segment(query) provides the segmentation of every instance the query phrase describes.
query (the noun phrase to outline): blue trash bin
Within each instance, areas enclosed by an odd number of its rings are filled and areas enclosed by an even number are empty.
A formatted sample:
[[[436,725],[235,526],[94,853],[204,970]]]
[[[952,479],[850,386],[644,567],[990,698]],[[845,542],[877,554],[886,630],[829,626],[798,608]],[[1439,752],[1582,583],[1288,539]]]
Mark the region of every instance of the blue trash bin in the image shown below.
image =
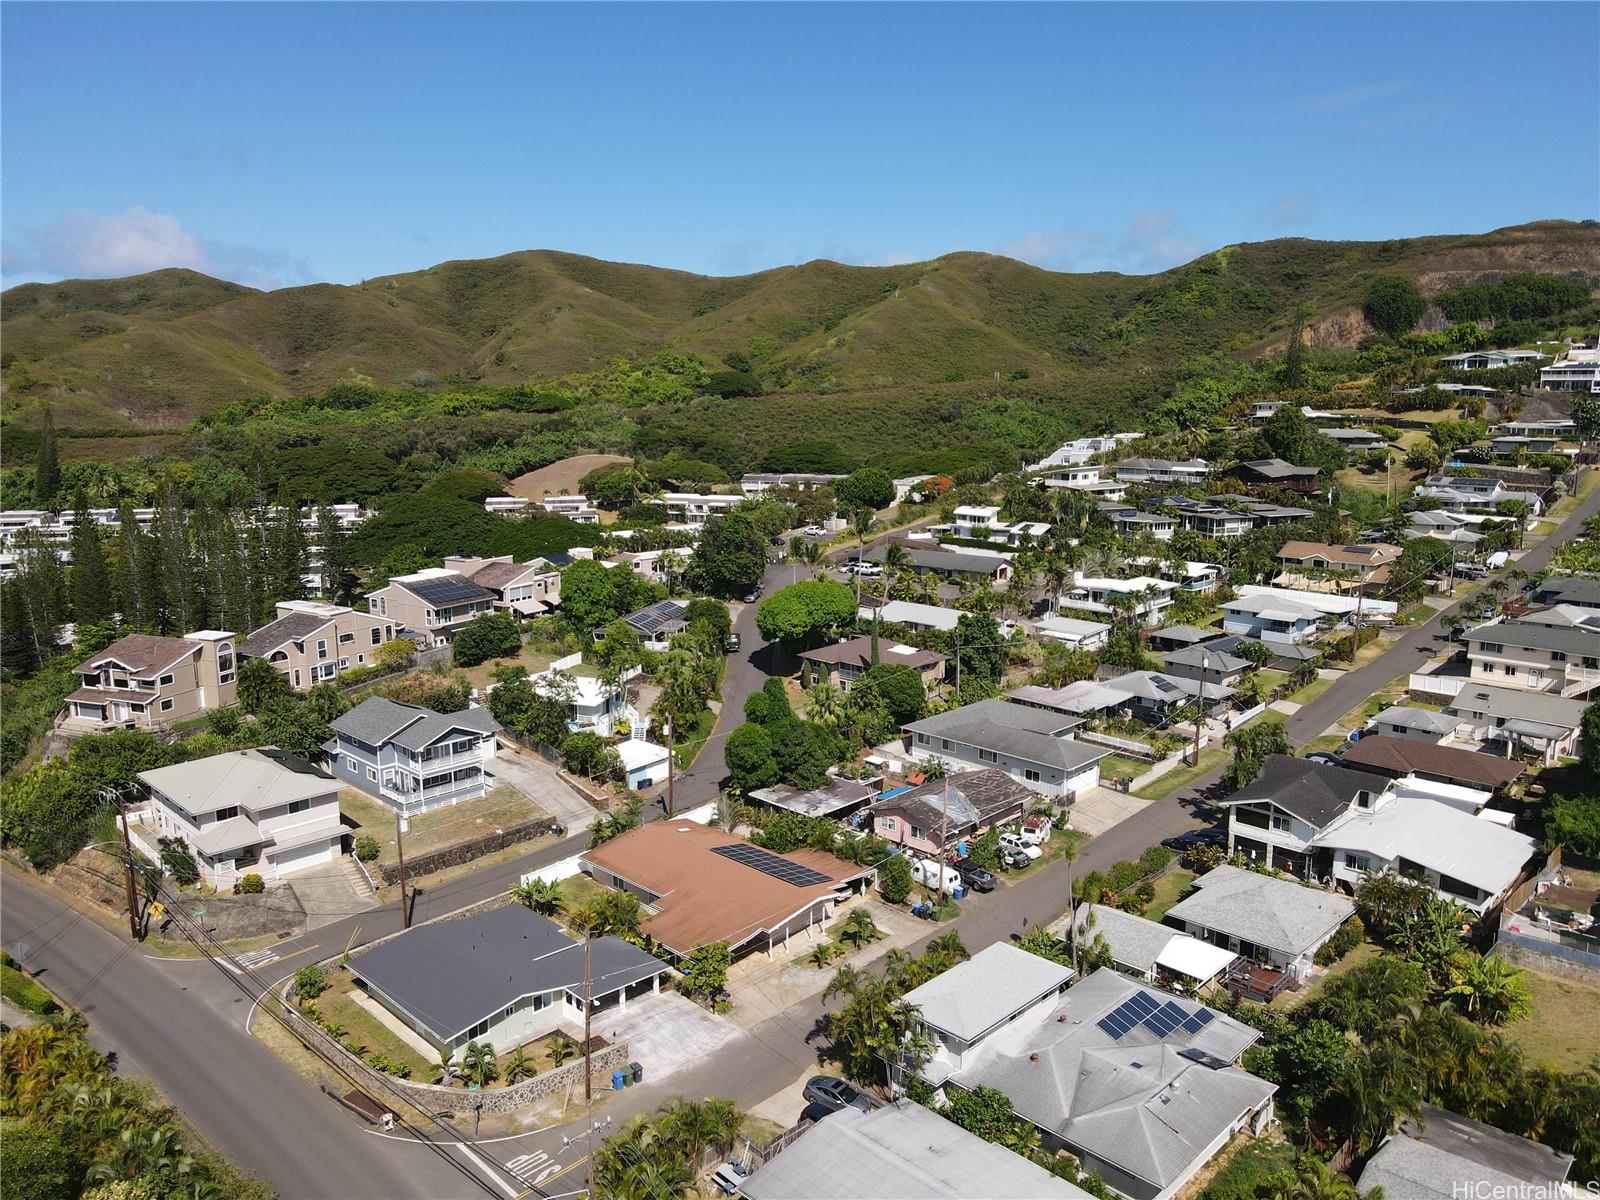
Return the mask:
[[[623,1090],[625,1086],[625,1072],[619,1068],[612,1071],[612,1077],[613,1089],[619,1091]]]
[[[964,886],[958,885],[951,892],[952,899],[956,901],[961,901],[965,899],[966,894],[966,890]]]

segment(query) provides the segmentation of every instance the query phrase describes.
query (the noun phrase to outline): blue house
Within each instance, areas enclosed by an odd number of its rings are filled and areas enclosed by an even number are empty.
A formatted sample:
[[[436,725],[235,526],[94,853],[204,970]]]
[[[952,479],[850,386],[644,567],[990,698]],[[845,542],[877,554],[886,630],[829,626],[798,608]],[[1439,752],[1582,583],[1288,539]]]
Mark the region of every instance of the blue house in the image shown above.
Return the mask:
[[[1258,638],[1263,641],[1301,643],[1312,635],[1319,627],[1323,614],[1318,610],[1294,601],[1266,595],[1240,597],[1223,604],[1223,628],[1227,633]]]
[[[331,723],[335,738],[325,744],[333,775],[408,816],[480,797],[494,785],[492,766],[499,726],[487,709],[476,707],[453,713],[440,713],[421,707],[372,696]]]

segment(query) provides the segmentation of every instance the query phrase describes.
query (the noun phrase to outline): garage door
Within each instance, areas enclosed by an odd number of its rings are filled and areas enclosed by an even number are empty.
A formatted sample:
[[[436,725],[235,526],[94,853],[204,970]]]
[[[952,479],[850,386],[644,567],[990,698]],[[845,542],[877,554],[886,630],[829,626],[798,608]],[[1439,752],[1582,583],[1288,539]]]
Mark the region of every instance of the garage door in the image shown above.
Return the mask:
[[[274,856],[280,874],[289,873],[331,860],[333,856],[333,847],[331,842],[321,842],[308,845],[281,852]]]

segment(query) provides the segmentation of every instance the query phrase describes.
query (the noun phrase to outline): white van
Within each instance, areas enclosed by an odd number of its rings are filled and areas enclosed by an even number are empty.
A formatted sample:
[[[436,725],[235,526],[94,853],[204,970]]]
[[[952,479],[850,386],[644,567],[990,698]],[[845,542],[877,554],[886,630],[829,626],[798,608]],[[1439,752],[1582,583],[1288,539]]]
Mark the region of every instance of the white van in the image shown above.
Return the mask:
[[[931,890],[937,891],[941,889],[941,871],[942,873],[942,889],[946,892],[952,892],[962,884],[960,875],[953,868],[931,859],[918,859],[913,862],[912,869],[913,881]]]

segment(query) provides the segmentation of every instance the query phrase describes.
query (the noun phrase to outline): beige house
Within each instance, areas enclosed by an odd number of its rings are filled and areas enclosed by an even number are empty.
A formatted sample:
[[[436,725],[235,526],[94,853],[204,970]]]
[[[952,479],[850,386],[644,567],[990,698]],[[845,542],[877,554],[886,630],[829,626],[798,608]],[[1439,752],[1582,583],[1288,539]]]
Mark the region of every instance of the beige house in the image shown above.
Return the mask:
[[[411,574],[393,577],[388,584],[369,595],[369,611],[375,616],[393,621],[397,630],[422,636],[429,646],[449,646],[455,632],[479,616],[492,612],[496,605],[496,593],[473,581],[456,569],[428,568]]]
[[[82,734],[121,728],[160,729],[205,711],[236,703],[235,636],[232,632],[203,630],[179,638],[132,634],[118,640],[74,668],[81,685],[68,696],[57,726],[65,735]]]
[[[1400,548],[1391,544],[1377,543],[1336,546],[1323,543],[1292,540],[1284,544],[1278,555],[1284,571],[1273,581],[1277,586],[1315,591],[1374,593],[1391,581],[1391,566],[1400,556]]]
[[[276,604],[276,619],[242,639],[237,648],[240,658],[263,658],[283,674],[293,689],[301,692],[350,670],[373,665],[375,648],[396,636],[394,621],[355,610],[349,607],[308,601],[287,601]]]
[[[456,571],[465,578],[494,594],[494,607],[524,617],[541,615],[554,609],[559,602],[561,577],[558,568],[542,557],[518,564],[511,555],[491,558],[477,558],[465,556],[449,556],[444,559],[444,569]]]

